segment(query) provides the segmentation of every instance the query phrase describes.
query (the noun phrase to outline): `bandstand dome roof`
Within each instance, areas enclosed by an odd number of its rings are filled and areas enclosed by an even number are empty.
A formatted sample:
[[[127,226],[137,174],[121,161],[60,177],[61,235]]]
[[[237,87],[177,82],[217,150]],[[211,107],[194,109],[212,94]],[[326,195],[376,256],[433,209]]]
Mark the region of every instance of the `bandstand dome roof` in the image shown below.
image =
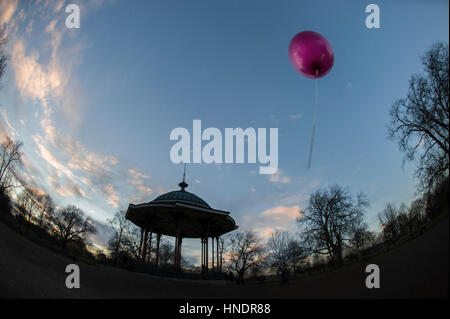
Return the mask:
[[[236,229],[236,224],[229,212],[212,208],[202,199],[196,195],[185,190],[188,185],[184,181],[178,185],[182,188],[176,191],[171,191],[161,195],[149,202],[140,204],[130,204],[125,217],[141,228],[160,234],[172,236],[180,235],[181,237],[192,238],[216,237]]]
[[[196,206],[200,206],[204,208],[211,208],[205,201],[196,195],[192,193],[183,190],[179,190],[177,191],[173,191],[163,194],[159,196],[150,203],[157,203],[178,202],[182,202]]]

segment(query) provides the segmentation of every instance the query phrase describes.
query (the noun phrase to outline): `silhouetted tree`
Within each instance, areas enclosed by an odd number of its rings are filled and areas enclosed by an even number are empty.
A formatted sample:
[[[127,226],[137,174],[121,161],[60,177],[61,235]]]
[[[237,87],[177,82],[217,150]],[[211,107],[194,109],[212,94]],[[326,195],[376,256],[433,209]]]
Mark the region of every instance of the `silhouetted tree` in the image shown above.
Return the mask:
[[[352,232],[353,234],[350,240],[350,244],[354,249],[357,254],[363,249],[368,247],[370,245],[375,241],[375,234],[372,232],[368,230],[368,227],[366,223],[360,223],[362,224],[356,226],[355,228]]]
[[[449,177],[447,176],[439,182],[434,185],[433,187],[424,197],[426,201],[426,206],[425,211],[428,219],[432,219],[436,217],[445,212],[449,212],[449,203],[448,198],[450,197],[449,186]]]
[[[159,254],[159,265],[164,266],[166,266],[173,265],[175,260],[174,249],[174,245],[163,237],[161,239]]]
[[[21,153],[20,151],[23,144],[22,142],[15,142],[7,136],[5,140],[0,144],[0,189],[6,190],[10,188],[15,186],[13,182],[14,172],[16,166],[21,164]]]
[[[287,269],[289,265],[290,259],[290,255],[289,246],[291,239],[289,233],[285,231],[278,231],[278,230],[272,234],[271,238],[267,241],[268,253],[268,261],[271,266],[280,272]]]
[[[422,198],[418,198],[412,202],[409,209],[408,218],[408,226],[411,236],[412,238],[414,234],[414,233],[418,231],[422,227],[424,222],[425,222],[425,200]]]
[[[38,223],[39,227],[44,228],[47,226],[47,220],[50,220],[54,213],[55,209],[55,205],[53,201],[53,200],[49,194],[45,194],[37,197],[38,209]]]
[[[409,225],[408,227],[409,219],[409,209],[406,204],[402,202],[399,207],[398,210],[398,217],[397,215],[399,231],[400,236],[403,236],[409,234]]]
[[[255,266],[262,261],[263,247],[255,233],[251,231],[242,231],[233,233],[228,238],[228,260],[230,264],[230,268],[237,272],[240,282],[243,282],[245,273],[248,269]]]
[[[395,205],[391,203],[387,203],[385,207],[378,217],[381,225],[383,229],[383,233],[386,241],[390,242],[394,241],[398,239],[400,235],[400,226],[398,217],[399,215],[399,209]]]
[[[84,212],[79,208],[73,205],[69,205],[64,208],[59,209],[55,212],[51,219],[56,229],[56,234],[61,246],[61,248],[65,248],[69,242],[80,241],[85,242],[87,234],[91,234],[96,233],[96,230],[92,223],[90,219],[86,217]]]
[[[400,149],[405,155],[405,160],[411,161],[415,160],[417,164],[416,175],[419,180],[419,190],[425,190],[449,174],[449,49],[447,44],[440,42],[433,45],[422,58],[422,62],[426,75],[412,75],[409,84],[409,92],[406,98],[397,100],[393,105],[390,112],[390,122],[388,126],[388,137],[397,141]]]
[[[126,222],[124,231],[122,234],[122,246],[123,250],[127,252],[134,260],[138,260],[139,258],[140,240],[141,232],[140,228],[131,223],[127,223]]]
[[[114,264],[116,264],[119,251],[123,249],[124,243],[125,233],[127,229],[129,222],[125,217],[127,211],[121,210],[116,212],[113,219],[107,220],[108,223],[113,233],[111,238],[108,243],[108,247],[111,252],[112,256],[113,256]]]
[[[288,250],[289,262],[292,266],[294,274],[296,273],[297,269],[297,265],[307,257],[307,251],[303,244],[299,241],[291,237],[288,243]]]
[[[12,158],[12,163],[10,162],[7,166],[8,159],[11,158],[9,145],[11,141],[9,138],[0,145],[0,158],[2,158],[2,162],[0,164],[0,183],[0,213],[10,213],[12,209],[12,204],[11,200],[10,195],[7,190],[3,185],[8,184],[6,180],[10,179],[10,174],[8,174],[12,167],[14,163],[14,155]],[[0,81],[3,76],[6,69],[8,56],[5,51],[5,47],[6,39],[4,30],[0,26]],[[20,161],[20,156],[18,156],[18,160]],[[1,89],[1,82],[0,87]]]
[[[6,53],[5,48],[6,40],[6,36],[3,28],[0,25],[0,81],[3,76],[5,72],[7,64],[8,56]]]
[[[37,207],[37,204],[36,195],[31,188],[27,187],[25,187],[21,193],[16,197],[17,210],[23,217],[27,224],[29,223],[30,223],[34,212]],[[28,229],[28,225],[27,225],[27,229]]]
[[[8,214],[11,213],[12,207],[12,203],[9,195],[7,191],[0,188],[0,213],[4,213]]]
[[[181,259],[180,264],[182,269],[192,270],[194,269],[194,265],[191,261],[186,258],[182,256],[181,255]]]
[[[298,221],[304,228],[302,233],[306,246],[311,253],[328,255],[335,262],[341,262],[343,249],[345,241],[349,241],[352,236],[352,232],[356,227],[362,223],[365,208],[368,206],[368,201],[362,192],[357,195],[355,200],[351,195],[348,189],[334,184],[327,189],[317,191],[311,195],[306,210],[299,216]]]

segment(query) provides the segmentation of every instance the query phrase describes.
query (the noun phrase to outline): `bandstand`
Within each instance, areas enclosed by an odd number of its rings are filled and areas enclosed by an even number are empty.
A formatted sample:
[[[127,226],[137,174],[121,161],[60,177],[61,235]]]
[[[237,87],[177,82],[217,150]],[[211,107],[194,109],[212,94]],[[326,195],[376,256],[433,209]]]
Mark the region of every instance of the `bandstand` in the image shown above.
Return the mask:
[[[158,268],[160,241],[162,235],[175,237],[175,243],[174,264],[177,269],[181,269],[181,249],[183,238],[199,238],[201,241],[201,266],[202,272],[208,272],[209,256],[209,239],[211,239],[211,266],[213,270],[219,269],[217,266],[221,265],[221,257],[219,253],[220,236],[225,234],[238,228],[233,218],[231,217],[229,212],[211,208],[204,200],[192,193],[185,190],[188,186],[183,177],[183,181],[179,184],[180,190],[168,192],[159,196],[152,201],[136,205],[130,204],[125,217],[141,229],[141,236],[139,250],[140,260],[146,261],[148,256],[152,251],[152,236],[156,236],[155,264]]]

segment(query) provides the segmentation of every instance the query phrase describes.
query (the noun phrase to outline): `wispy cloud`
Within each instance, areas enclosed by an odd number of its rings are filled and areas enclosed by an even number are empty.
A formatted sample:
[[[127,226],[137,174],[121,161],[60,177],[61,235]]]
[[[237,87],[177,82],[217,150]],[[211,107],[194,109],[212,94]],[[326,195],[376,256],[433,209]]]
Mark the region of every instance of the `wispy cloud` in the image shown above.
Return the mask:
[[[270,175],[269,181],[271,182],[278,183],[286,184],[291,182],[291,178],[289,176],[285,176],[281,169],[278,169],[275,174]]]
[[[3,109],[0,109],[0,142],[4,141],[7,137],[12,138],[12,139],[17,135],[16,131],[8,119],[8,117],[6,113]]]
[[[297,205],[293,206],[279,206],[269,209],[266,210],[261,213],[261,216],[269,219],[272,221],[283,224],[289,223],[296,219],[299,215],[300,211],[300,207]]]
[[[107,196],[107,202],[114,207],[117,208],[120,206],[120,201],[116,190],[113,185],[110,184],[106,184],[108,185],[105,185],[104,190]]]
[[[59,0],[61,1],[57,1],[56,3],[53,11],[56,13],[59,12],[62,8],[65,2],[64,0]]]
[[[15,135],[17,130],[27,127],[28,132],[36,127],[26,124],[28,120],[39,123],[39,127],[30,134],[34,146],[28,145],[26,149],[36,151],[24,155],[28,159],[33,158],[33,163],[39,164],[39,169],[28,160],[28,168],[23,173],[26,180],[31,183],[32,177],[44,173],[43,182],[48,189],[62,198],[75,198],[86,199],[95,198],[94,206],[104,200],[103,204],[118,208],[134,194],[137,198],[147,198],[154,193],[149,181],[149,176],[136,168],[129,169],[125,163],[119,163],[119,159],[113,154],[105,154],[98,150],[90,148],[76,136],[76,124],[81,117],[81,94],[76,90],[78,81],[73,72],[78,65],[85,47],[82,40],[75,34],[71,34],[70,43],[65,43],[67,28],[64,27],[65,14],[63,9],[65,0],[36,2],[29,6],[31,11],[26,13],[22,8],[18,13],[18,2],[1,0],[0,5],[0,26],[6,26],[8,33],[8,46],[12,78],[17,94],[22,100],[21,107],[27,107],[26,114],[34,114],[34,118],[20,119],[21,126],[15,127],[8,121],[7,114],[2,110],[1,116],[0,137]],[[85,19],[87,13],[101,6],[104,1],[93,1],[84,4]],[[69,119],[62,127],[61,118]],[[41,39],[37,43],[31,40],[37,36]],[[69,134],[68,125],[72,128]],[[122,182],[128,180],[130,184]]]
[[[34,141],[38,149],[38,154],[44,161],[52,166],[56,169],[58,176],[62,176],[61,175],[62,172],[66,177],[71,178],[75,177],[71,170],[57,160],[55,156],[44,146],[44,141],[42,137],[38,135],[34,135],[32,138]]]
[[[294,205],[292,206],[277,206],[265,210],[256,216],[250,215],[245,216],[242,220],[243,226],[258,233],[259,237],[267,239],[277,230],[292,231],[296,230],[296,219],[301,216],[300,205]]]
[[[2,26],[9,23],[11,20],[17,8],[18,2],[18,0],[3,0],[1,1],[0,2],[0,26]]]
[[[56,192],[56,193],[62,197],[81,198],[89,198],[85,191],[74,181],[70,179],[64,179],[61,185],[61,179],[56,175],[51,175],[47,178],[49,183]]]
[[[150,176],[141,172],[139,169],[135,168],[131,168],[127,170],[130,177],[131,178],[127,181],[134,187],[134,189],[138,191],[136,192],[138,196],[133,196],[133,201],[142,200],[146,198],[147,198],[153,194],[153,189],[149,186],[145,185],[146,181]]]

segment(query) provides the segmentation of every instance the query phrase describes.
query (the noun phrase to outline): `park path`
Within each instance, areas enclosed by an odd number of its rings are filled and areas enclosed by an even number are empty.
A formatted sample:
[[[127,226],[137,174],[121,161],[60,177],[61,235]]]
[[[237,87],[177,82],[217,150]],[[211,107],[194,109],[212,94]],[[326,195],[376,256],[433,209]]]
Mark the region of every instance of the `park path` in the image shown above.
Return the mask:
[[[226,285],[221,283],[163,278],[146,275],[106,266],[90,265],[80,262],[81,282],[81,289],[66,289],[65,284],[65,268],[72,260],[38,245],[17,233],[0,222],[0,297],[5,298],[448,298],[449,248],[449,221],[448,216],[428,232],[396,249],[373,258],[367,263],[375,263],[380,267],[381,277],[381,289],[366,289],[365,284],[365,263],[356,263],[342,268],[338,270],[310,277],[293,280],[288,284],[282,286],[276,283],[237,285]]]

